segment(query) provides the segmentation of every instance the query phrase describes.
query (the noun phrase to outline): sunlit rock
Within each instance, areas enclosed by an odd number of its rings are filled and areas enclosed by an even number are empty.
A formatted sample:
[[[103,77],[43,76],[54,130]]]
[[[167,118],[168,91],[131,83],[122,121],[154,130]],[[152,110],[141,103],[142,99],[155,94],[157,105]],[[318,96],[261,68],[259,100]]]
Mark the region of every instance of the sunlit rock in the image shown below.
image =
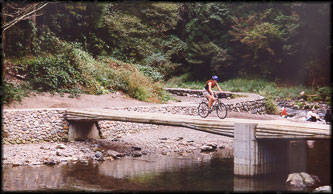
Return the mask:
[[[314,190],[313,192],[319,192],[328,193],[332,193],[331,186],[325,185],[327,186],[322,186],[315,189]]]

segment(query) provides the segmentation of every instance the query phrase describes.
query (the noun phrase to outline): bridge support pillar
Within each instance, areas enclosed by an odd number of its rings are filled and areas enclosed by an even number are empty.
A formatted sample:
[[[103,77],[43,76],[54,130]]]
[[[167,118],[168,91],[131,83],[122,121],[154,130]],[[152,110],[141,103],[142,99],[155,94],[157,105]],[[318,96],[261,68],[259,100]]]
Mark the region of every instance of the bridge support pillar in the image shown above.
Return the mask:
[[[70,121],[68,139],[68,141],[84,140],[89,139],[100,139],[99,131],[98,130],[96,121]]]
[[[235,123],[234,136],[234,173],[235,175],[239,175],[252,176],[256,174],[258,163],[258,147],[255,135],[256,124],[244,123]]]
[[[256,124],[250,123],[235,123],[234,134],[234,174],[242,176],[252,176],[265,174],[272,173],[279,170],[279,162],[285,158],[285,154],[280,152],[281,148],[284,144],[283,142],[258,140],[256,138]]]

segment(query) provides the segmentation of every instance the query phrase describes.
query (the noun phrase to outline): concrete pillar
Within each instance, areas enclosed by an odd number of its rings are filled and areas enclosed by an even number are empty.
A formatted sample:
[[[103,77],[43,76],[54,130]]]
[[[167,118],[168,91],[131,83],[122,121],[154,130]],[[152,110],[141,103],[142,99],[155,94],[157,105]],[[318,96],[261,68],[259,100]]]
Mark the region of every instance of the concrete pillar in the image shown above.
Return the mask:
[[[235,123],[234,134],[234,174],[237,175],[252,176],[258,174],[258,170],[259,170],[258,166],[260,163],[259,164],[258,151],[258,144],[255,136],[256,130],[256,125],[258,124],[246,123]]]
[[[288,141],[281,139],[256,139],[256,124],[244,123],[235,123],[234,134],[234,174],[242,176],[251,176],[260,175],[279,172],[286,170],[286,164],[288,161],[288,152],[290,157],[290,153],[295,153],[289,151]],[[301,153],[297,154],[294,154],[294,157],[299,157],[299,154],[304,155]],[[301,157],[301,160],[304,160],[304,157]]]
[[[70,121],[68,139],[68,141],[82,140],[91,139],[100,139],[99,132],[97,128],[97,124],[96,121]]]

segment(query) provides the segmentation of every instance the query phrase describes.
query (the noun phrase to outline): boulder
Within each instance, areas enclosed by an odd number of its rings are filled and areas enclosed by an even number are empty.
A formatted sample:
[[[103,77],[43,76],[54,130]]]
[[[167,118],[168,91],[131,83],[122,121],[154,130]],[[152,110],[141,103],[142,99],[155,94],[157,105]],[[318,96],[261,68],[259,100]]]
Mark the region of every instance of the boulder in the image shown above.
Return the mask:
[[[212,146],[204,145],[200,147],[201,152],[210,152],[215,150]]]
[[[317,188],[312,191],[314,192],[319,192],[328,193],[332,193],[331,186],[325,185],[327,186],[322,186]]]
[[[210,142],[212,143],[208,143],[207,146],[211,146],[214,150],[215,149],[217,148],[217,144],[214,142]]]
[[[119,157],[124,157],[125,155],[125,154],[117,152],[112,150],[108,150],[106,153],[107,156],[110,156],[116,159],[121,158]]]
[[[180,136],[175,140],[178,141],[179,141],[183,139],[184,138]]]
[[[47,165],[54,165],[58,162],[53,158],[49,158],[45,160],[44,159],[44,164]]]
[[[65,145],[63,144],[58,144],[56,147],[56,149],[65,149]]]
[[[142,155],[142,153],[140,152],[134,152],[130,155],[133,157],[141,157]]]
[[[141,148],[136,146],[135,146],[130,147],[134,150],[141,150]]]
[[[312,177],[312,176],[304,172],[302,172],[300,173],[303,178],[304,182],[305,182],[306,186],[310,187],[315,185],[315,181]]]
[[[287,183],[289,182],[290,185],[294,187],[311,187],[315,185],[319,180],[315,181],[312,177],[312,176],[304,172],[300,172],[302,173],[295,173],[289,174],[287,179],[286,182]]]
[[[93,158],[99,161],[103,161],[104,160],[102,152],[98,151],[95,153],[95,158]]]

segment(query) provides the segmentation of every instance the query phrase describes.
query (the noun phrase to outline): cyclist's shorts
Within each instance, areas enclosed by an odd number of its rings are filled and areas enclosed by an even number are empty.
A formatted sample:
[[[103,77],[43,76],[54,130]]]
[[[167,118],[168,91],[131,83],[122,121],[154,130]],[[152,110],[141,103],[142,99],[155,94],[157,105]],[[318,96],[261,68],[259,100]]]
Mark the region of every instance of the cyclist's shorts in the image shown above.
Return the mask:
[[[203,96],[207,97],[205,96],[210,95],[211,95],[204,87],[203,89],[202,93],[203,91]]]

